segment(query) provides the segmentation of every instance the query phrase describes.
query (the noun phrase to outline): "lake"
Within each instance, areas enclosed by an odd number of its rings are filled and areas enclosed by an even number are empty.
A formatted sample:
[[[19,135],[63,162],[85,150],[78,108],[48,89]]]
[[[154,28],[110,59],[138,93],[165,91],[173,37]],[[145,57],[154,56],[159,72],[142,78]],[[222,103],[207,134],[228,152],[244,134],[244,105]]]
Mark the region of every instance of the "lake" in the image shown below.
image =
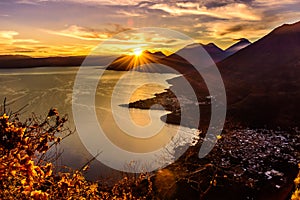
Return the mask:
[[[187,128],[174,125],[166,124],[159,119],[168,112],[161,110],[150,111],[146,110],[130,109],[119,105],[139,100],[153,97],[155,93],[160,93],[170,86],[165,80],[179,76],[175,74],[166,74],[135,72],[104,71],[101,67],[90,67],[91,70],[99,70],[104,72],[100,80],[97,74],[93,74],[88,77],[92,80],[95,79],[99,80],[95,95],[95,112],[100,125],[107,135],[106,136],[116,145],[126,151],[137,153],[144,153],[154,151],[165,145],[171,140],[175,140],[179,129],[181,137],[186,133],[185,142],[179,145],[186,146],[194,144],[197,137],[197,131]],[[61,115],[67,114],[69,119],[66,125],[72,129],[76,128],[73,118],[72,101],[73,91],[74,83],[79,67],[45,67],[41,68],[13,69],[0,69],[0,87],[1,91],[0,100],[7,98],[7,103],[13,103],[8,106],[13,112],[28,104],[28,106],[21,111],[21,120],[29,117],[34,113],[42,118],[46,116],[50,108],[57,108]],[[76,169],[80,168],[93,157],[84,145],[83,139],[89,142],[94,142],[91,132],[77,134],[76,130],[75,133],[64,140],[57,146],[56,150],[62,153],[61,157],[54,163],[58,166],[66,165]],[[124,128],[119,128],[119,124],[114,122],[114,115],[111,108],[116,109],[117,116],[122,121],[123,112],[129,113],[130,119],[136,127],[142,127],[152,123],[156,126],[161,127],[158,134],[152,135],[152,129],[145,133],[139,139],[125,133]],[[91,168],[86,175],[89,179],[94,179],[108,178],[115,174],[121,174],[119,171],[107,166],[96,160],[91,164]],[[85,97],[85,91],[77,90],[77,96]],[[104,151],[105,157],[114,156]],[[110,157],[114,160],[118,160],[118,157]],[[171,152],[175,153],[175,146]],[[124,167],[130,163],[123,163]],[[145,140],[144,136],[150,138]]]

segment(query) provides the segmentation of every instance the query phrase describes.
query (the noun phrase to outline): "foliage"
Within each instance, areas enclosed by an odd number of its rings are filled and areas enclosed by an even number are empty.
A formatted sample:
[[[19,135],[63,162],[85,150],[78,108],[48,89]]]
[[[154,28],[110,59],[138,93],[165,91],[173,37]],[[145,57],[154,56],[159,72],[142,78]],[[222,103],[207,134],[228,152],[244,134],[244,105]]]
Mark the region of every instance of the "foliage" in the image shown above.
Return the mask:
[[[300,198],[300,169],[297,177],[296,177],[294,181],[295,183],[295,190],[291,198],[291,200],[299,200]],[[299,170],[300,168],[300,163],[299,165]]]
[[[59,143],[63,138],[57,136],[62,135],[69,131],[65,137],[69,135],[70,131],[63,126],[67,119],[66,117],[61,118],[56,109],[51,109],[45,119],[40,121],[35,117],[29,119],[24,123],[20,122],[18,115],[8,116],[5,112],[0,118],[0,199],[93,199],[145,199],[151,195],[151,187],[150,180],[146,175],[142,175],[138,178],[125,178],[109,189],[102,188],[95,182],[87,181],[81,172],[85,170],[89,167],[84,167],[80,170],[54,173],[54,167],[52,163],[45,160],[46,153],[50,153],[51,147]],[[144,185],[141,183],[146,183],[146,186],[139,190],[138,185]]]

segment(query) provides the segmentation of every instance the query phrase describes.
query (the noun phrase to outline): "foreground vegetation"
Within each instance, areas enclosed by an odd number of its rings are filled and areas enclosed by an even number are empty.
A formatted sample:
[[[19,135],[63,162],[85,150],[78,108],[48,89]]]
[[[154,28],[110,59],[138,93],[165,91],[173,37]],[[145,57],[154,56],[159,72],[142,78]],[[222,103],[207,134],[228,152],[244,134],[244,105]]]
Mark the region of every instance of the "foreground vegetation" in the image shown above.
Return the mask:
[[[125,177],[114,185],[109,187],[96,182],[86,180],[83,174],[88,168],[87,164],[78,170],[67,169],[59,170],[52,164],[59,156],[52,148],[59,144],[63,139],[73,132],[64,126],[67,116],[60,117],[56,109],[51,109],[45,119],[41,120],[35,116],[22,123],[19,119],[19,114],[7,113],[4,108],[0,117],[0,199],[126,199],[187,199],[211,199],[219,195],[217,191],[232,189],[231,193],[235,192],[233,188],[239,185],[246,189],[243,195],[250,196],[258,192],[258,188],[265,183],[277,181],[276,187],[282,187],[276,179],[283,177],[282,173],[272,169],[271,163],[278,160],[271,161],[265,166],[254,168],[249,161],[256,163],[256,158],[252,155],[256,152],[263,153],[267,149],[277,147],[268,142],[268,138],[278,144],[285,153],[268,155],[271,159],[277,158],[282,161],[285,157],[290,161],[294,159],[288,155],[289,146],[280,144],[282,137],[278,137],[272,133],[264,132],[264,138],[254,140],[261,135],[255,132],[241,133],[233,130],[227,137],[221,138],[216,147],[206,159],[202,160],[197,159],[197,147],[192,148],[177,162],[165,169],[160,170],[154,174],[143,174],[137,177],[131,176]],[[299,199],[300,173],[295,180],[296,189],[292,197],[293,200]],[[240,154],[239,148],[235,142],[237,138],[248,154]],[[243,143],[250,138],[258,145],[253,147],[253,143]],[[260,147],[260,140],[269,143],[265,147]],[[258,175],[260,171],[266,172]],[[265,148],[260,152],[260,148]],[[230,157],[227,153],[231,152]]]
[[[79,170],[70,170],[67,172],[60,172],[54,173],[55,169],[53,165],[50,161],[57,159],[56,154],[51,152],[51,148],[59,143],[64,138],[58,137],[64,135],[66,138],[71,132],[63,126],[67,119],[65,117],[61,118],[55,109],[51,109],[45,119],[41,121],[34,117],[23,123],[19,121],[18,115],[8,116],[5,112],[0,118],[0,199],[94,199],[144,199],[151,196],[151,185],[149,184],[145,191],[136,191],[142,181],[148,181],[148,177],[144,174],[137,178],[126,178],[109,189],[104,187],[100,188],[98,183],[87,181],[82,174],[88,167],[86,166]]]
[[[300,198],[300,163],[299,165],[299,171],[298,175],[295,179],[294,181],[295,183],[295,190],[291,198],[291,200],[299,200]]]

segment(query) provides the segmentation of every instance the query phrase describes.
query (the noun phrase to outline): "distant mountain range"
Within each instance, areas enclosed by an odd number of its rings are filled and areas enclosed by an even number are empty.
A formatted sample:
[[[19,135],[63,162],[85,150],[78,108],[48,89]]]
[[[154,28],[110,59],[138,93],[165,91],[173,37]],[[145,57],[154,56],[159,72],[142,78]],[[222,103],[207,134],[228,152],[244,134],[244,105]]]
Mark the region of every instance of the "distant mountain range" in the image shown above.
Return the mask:
[[[25,68],[40,67],[71,66],[80,66],[84,60],[85,56],[54,57],[40,58],[33,58],[28,56],[16,55],[0,55],[0,68]],[[208,53],[216,63],[235,53],[250,44],[251,44],[247,39],[243,39],[238,42],[229,48],[225,50],[221,49],[213,43],[210,43],[206,45],[200,44]],[[161,62],[165,64],[169,64],[172,62],[174,66],[177,65],[177,68],[181,68],[178,63],[189,65],[190,64],[175,55],[167,56],[161,52],[157,52],[153,53],[145,50],[144,55],[148,55],[148,61],[152,59],[152,60],[157,62],[157,58],[165,60]],[[124,70],[128,69],[128,65],[130,65],[130,61],[134,59],[134,56],[128,55],[121,55],[120,57],[116,58],[116,60],[112,62],[110,69],[119,70]],[[193,52],[193,48],[195,48],[195,46],[199,47],[199,44],[189,45],[179,51],[184,54]],[[89,57],[89,65],[93,65],[97,66],[103,64],[96,61],[100,59],[98,59]],[[101,61],[111,60],[101,57]],[[125,62],[124,63],[116,62],[121,60]],[[118,67],[115,63],[119,63]],[[178,52],[174,53],[177,54]]]
[[[211,57],[215,63],[219,62],[232,55],[251,44],[252,43],[248,40],[243,38],[244,39],[239,39],[239,41],[231,46],[225,50],[223,50],[213,43],[206,44],[193,44],[189,45],[182,49],[177,52],[175,54],[186,55],[194,54],[200,51],[195,51],[195,48],[200,48],[200,45],[204,48]],[[197,57],[197,55],[194,56]]]
[[[64,57],[58,57],[38,58],[34,58],[27,56],[23,56],[15,55],[17,56],[11,55],[2,55],[4,56],[0,56],[0,68],[28,68],[37,67],[41,67],[68,66],[80,66],[81,64],[85,58],[84,56]]]
[[[90,56],[88,60],[86,62],[85,59],[87,57],[85,56],[79,56],[57,57],[34,58],[28,56],[14,55],[0,55],[0,68],[24,68],[45,67],[60,67],[77,66],[81,66],[84,60],[86,65],[97,66],[98,66],[102,64],[107,64],[108,61],[111,60],[115,59],[115,57],[99,56]]]
[[[193,66],[189,62],[184,59],[188,54],[192,59],[198,57],[199,50],[196,48],[204,48],[213,60],[216,63],[223,60],[229,56],[233,55],[235,53],[251,44],[247,39],[240,39],[239,41],[227,49],[223,50],[221,49],[213,43],[210,43],[206,45],[202,44],[195,43],[195,44],[188,45],[182,49],[168,56],[164,55],[162,52],[156,52],[152,53],[148,51],[143,51],[143,57],[139,58],[134,55],[122,55],[114,60],[107,69],[110,70],[124,71],[129,70],[135,68],[135,70],[144,71],[162,72],[169,72],[168,70],[162,69],[158,67],[152,66],[146,69],[140,65],[154,63],[158,64],[162,64],[166,66],[169,66],[174,69],[182,73],[186,73],[192,70],[193,72]]]

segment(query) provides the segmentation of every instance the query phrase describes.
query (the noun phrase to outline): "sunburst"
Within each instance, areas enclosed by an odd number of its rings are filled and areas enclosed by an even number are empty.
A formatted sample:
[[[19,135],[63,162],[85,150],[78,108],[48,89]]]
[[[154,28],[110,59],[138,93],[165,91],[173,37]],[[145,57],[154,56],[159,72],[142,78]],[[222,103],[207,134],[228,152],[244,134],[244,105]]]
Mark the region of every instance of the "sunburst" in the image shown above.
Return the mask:
[[[143,50],[141,48],[137,48],[133,50],[134,55],[137,57],[141,56],[143,54]]]

